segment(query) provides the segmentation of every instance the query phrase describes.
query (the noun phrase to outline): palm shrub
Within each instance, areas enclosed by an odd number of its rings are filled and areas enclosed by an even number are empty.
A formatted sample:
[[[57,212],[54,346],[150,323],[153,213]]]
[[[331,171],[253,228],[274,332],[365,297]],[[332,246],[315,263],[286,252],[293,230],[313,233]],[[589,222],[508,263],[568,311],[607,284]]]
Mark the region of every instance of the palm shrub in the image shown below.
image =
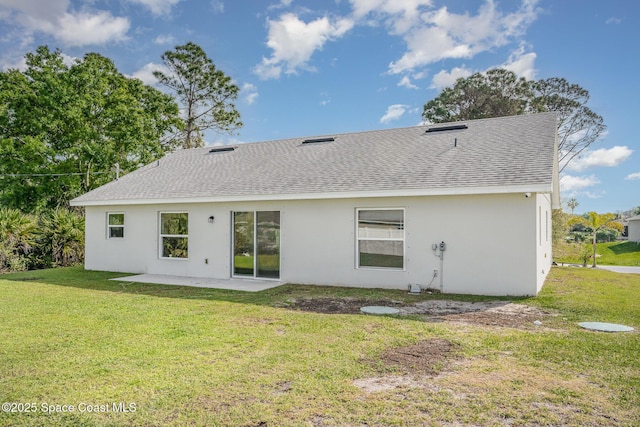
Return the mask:
[[[16,209],[4,208],[0,208],[0,271],[17,271],[26,270],[29,266],[29,260],[28,255],[34,248],[37,242],[38,232],[38,226],[36,218],[32,215],[23,213]]]
[[[69,266],[81,263],[84,258],[84,244],[85,240],[84,225],[84,217],[79,213],[63,208],[55,208],[47,214],[44,214],[41,219],[42,223],[42,233],[41,248],[42,252],[50,256],[52,266]]]

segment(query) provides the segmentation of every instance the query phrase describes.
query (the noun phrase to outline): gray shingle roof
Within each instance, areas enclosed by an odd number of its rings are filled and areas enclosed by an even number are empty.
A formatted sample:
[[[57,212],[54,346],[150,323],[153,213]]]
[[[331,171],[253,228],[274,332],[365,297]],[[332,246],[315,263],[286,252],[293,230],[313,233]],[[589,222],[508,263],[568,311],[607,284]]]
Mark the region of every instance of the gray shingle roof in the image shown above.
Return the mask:
[[[255,143],[238,144],[234,151],[210,153],[211,147],[178,151],[73,200],[74,205],[144,202],[171,200],[261,198],[286,198],[296,195],[312,196],[322,194],[389,192],[434,191],[444,195],[448,189],[466,189],[493,187],[548,187],[551,192],[554,175],[554,155],[556,131],[556,113],[536,114],[466,121],[467,129],[436,132],[424,132],[430,127],[445,126],[445,124],[332,135],[336,141],[302,144],[306,137]]]

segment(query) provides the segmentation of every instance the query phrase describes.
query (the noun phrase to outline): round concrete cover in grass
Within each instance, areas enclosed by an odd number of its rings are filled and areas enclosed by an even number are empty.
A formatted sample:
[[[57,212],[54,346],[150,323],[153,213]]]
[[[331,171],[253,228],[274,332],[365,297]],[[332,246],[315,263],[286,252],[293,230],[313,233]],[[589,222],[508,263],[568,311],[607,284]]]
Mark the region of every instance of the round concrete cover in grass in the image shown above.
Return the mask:
[[[398,309],[390,307],[384,306],[365,306],[360,308],[361,312],[368,314],[381,315],[386,315],[397,314],[400,312]]]
[[[629,332],[634,330],[634,328],[628,326],[617,324],[607,323],[601,322],[582,322],[578,325],[586,329],[599,331],[610,332]]]

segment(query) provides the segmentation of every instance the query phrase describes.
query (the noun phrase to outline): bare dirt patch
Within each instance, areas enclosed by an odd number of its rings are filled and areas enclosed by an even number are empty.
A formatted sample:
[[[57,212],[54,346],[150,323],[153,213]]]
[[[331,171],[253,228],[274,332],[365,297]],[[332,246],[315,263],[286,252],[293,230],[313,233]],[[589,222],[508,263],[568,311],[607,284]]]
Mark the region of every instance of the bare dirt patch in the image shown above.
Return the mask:
[[[427,340],[420,341],[412,345],[392,348],[383,352],[379,358],[369,362],[385,370],[392,369],[395,375],[388,375],[358,379],[354,381],[354,385],[369,393],[385,391],[401,388],[413,388],[424,387],[427,383],[424,379],[436,377],[450,362],[458,357],[456,344],[444,339],[435,338]]]
[[[447,300],[429,300],[412,303],[404,303],[400,301],[386,300],[375,300],[344,298],[307,298],[291,301],[289,307],[298,310],[329,314],[359,314],[362,306],[387,306],[399,309],[401,315],[420,315],[427,321],[437,322],[441,321],[516,328],[534,328],[536,321],[540,322],[552,314],[535,307],[506,301],[471,302]]]
[[[442,368],[446,361],[454,358],[456,346],[451,342],[445,339],[432,339],[420,341],[412,345],[390,349],[386,351],[381,355],[380,360],[384,365],[406,374],[413,374],[436,375]]]

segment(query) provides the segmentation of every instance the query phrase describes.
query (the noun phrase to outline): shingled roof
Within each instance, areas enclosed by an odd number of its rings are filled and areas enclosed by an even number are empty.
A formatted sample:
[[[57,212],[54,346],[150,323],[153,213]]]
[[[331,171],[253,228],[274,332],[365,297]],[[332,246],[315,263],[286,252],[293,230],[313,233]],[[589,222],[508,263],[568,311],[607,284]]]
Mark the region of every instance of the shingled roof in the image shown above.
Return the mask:
[[[151,203],[247,200],[279,200],[283,199],[418,195],[503,193],[520,191],[553,192],[557,186],[556,113],[542,113],[414,127],[240,144],[230,147],[208,147],[176,151],[159,160],[72,200],[71,205],[147,204]]]

